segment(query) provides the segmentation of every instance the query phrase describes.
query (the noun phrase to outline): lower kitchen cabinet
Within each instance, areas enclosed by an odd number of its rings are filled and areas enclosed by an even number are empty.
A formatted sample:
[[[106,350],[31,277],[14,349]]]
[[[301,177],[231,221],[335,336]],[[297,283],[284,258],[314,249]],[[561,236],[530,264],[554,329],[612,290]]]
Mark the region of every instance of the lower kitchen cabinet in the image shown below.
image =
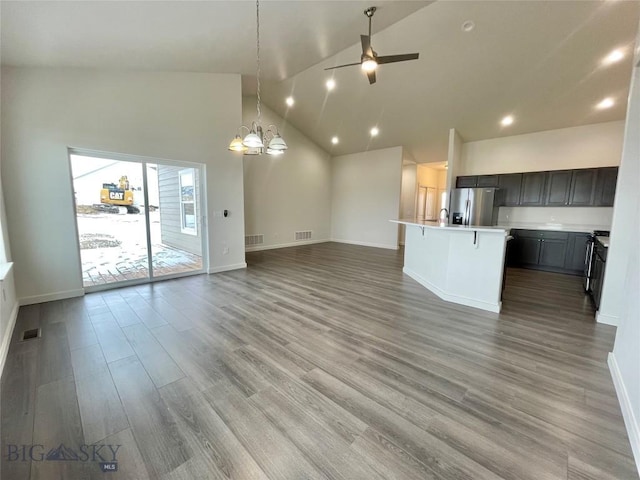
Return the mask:
[[[588,244],[590,237],[590,235],[586,233],[570,233],[568,241],[566,259],[564,268],[568,271],[581,275],[584,273]]]
[[[541,241],[538,265],[543,266],[563,269],[565,264],[565,260],[567,249],[567,240],[543,239]]]
[[[514,259],[515,263],[522,265],[536,265],[539,263],[541,238],[519,237],[514,237],[516,255]]]
[[[584,259],[586,254],[587,242],[589,235],[584,233],[550,231],[534,230],[512,230],[511,234],[514,238],[509,246],[508,265],[576,275],[581,275],[584,268]]]

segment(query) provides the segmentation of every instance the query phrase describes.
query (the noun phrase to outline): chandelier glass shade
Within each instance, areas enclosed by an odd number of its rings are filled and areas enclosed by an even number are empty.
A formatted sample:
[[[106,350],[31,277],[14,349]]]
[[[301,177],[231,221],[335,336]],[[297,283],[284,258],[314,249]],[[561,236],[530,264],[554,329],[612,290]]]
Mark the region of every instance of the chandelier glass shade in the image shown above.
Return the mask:
[[[256,0],[256,57],[257,73],[256,77],[257,81],[257,120],[251,123],[251,128],[241,124],[236,135],[227,148],[231,151],[240,152],[246,155],[260,155],[266,152],[267,154],[274,155],[282,154],[288,147],[275,125],[269,125],[264,132],[261,123],[260,68],[260,27],[259,0]],[[246,129],[248,133],[243,138],[240,133],[242,129]]]

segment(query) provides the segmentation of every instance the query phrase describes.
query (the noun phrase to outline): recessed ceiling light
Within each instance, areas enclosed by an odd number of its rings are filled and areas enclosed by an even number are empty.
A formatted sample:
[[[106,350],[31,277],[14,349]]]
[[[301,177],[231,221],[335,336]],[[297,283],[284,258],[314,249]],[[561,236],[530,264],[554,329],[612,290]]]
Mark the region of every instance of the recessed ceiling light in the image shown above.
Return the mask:
[[[339,143],[339,138],[336,136],[334,136],[333,138],[332,136],[331,143],[335,145]]]
[[[464,32],[468,32],[472,31],[475,27],[475,23],[469,19],[462,24],[461,28]]]
[[[331,91],[335,88],[336,84],[334,79],[332,78],[330,79],[328,79],[326,83],[326,88],[330,91]]]
[[[379,129],[376,127],[372,127],[370,131],[370,135],[373,137],[377,136],[379,133]]]
[[[613,98],[609,97],[608,97],[599,102],[596,106],[596,108],[601,109],[606,109],[612,107],[615,103]]]
[[[288,106],[290,107],[294,105],[294,101],[293,97],[289,96],[290,97],[287,97],[285,101]]]
[[[621,49],[616,49],[609,53],[601,62],[605,65],[609,65],[617,62],[623,59],[624,57],[624,53]]]
[[[513,124],[514,120],[513,116],[509,115],[507,116],[505,116],[501,121],[501,125],[506,126]]]

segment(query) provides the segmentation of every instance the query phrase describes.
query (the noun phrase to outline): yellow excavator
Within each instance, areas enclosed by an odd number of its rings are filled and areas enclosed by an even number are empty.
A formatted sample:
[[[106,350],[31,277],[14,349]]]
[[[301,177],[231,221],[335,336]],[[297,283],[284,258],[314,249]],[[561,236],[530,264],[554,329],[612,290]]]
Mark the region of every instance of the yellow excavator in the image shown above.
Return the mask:
[[[140,213],[140,209],[134,205],[134,193],[130,186],[127,176],[121,176],[118,184],[112,183],[103,183],[100,195],[101,204],[110,207],[115,207],[119,212],[126,208],[126,213],[132,214],[136,214]]]

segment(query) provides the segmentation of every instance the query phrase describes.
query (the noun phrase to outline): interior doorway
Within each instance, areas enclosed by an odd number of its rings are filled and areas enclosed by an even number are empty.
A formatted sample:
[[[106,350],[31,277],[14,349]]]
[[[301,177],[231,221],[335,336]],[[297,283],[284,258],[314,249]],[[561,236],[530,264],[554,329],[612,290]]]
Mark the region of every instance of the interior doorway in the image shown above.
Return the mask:
[[[89,291],[205,272],[206,230],[204,223],[203,190],[204,169],[202,165],[154,160],[113,154],[95,154],[71,149],[69,153],[73,181],[78,239],[82,269],[83,287]]]

